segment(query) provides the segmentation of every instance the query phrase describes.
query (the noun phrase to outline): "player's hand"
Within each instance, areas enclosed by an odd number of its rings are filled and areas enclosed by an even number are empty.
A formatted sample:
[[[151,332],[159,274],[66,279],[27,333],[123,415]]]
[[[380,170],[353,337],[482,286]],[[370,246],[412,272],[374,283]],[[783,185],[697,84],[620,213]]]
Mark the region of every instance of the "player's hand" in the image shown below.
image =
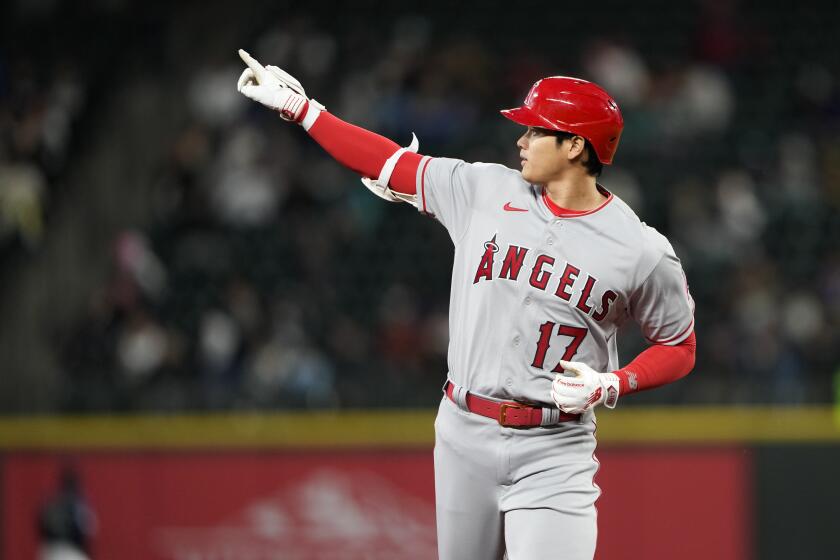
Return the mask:
[[[619,391],[619,378],[613,373],[601,373],[597,372],[584,363],[560,361],[560,365],[566,371],[561,374],[557,374],[552,384],[551,397],[561,411],[571,414],[581,414],[594,407],[603,404],[609,408],[615,408]]]
[[[281,117],[289,121],[298,122],[302,119],[308,100],[304,90],[299,81],[289,74],[276,66],[263,66],[247,52],[240,48],[239,55],[248,67],[242,73],[237,84],[237,90],[247,97],[279,112]]]

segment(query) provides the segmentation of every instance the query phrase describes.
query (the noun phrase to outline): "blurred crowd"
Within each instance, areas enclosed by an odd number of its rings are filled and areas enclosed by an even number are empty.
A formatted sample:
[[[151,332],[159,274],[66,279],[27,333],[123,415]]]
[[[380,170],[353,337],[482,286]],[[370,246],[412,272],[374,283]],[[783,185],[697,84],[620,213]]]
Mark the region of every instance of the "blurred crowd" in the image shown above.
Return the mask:
[[[54,61],[48,69],[38,67],[29,57],[20,54],[0,58],[0,185],[0,259],[18,250],[37,250],[45,234],[45,217],[49,209],[51,194],[60,187],[61,180],[68,164],[68,157],[76,122],[85,105],[87,85],[79,72],[74,59],[66,56]]]
[[[365,21],[348,20],[340,27],[308,14],[274,20],[220,53],[202,55],[200,46],[185,78],[172,81],[170,94],[184,109],[180,131],[170,142],[168,159],[148,176],[154,211],[144,226],[117,232],[111,244],[110,269],[92,289],[87,311],[61,329],[55,348],[64,381],[60,408],[69,410],[299,407],[428,406],[435,402],[446,373],[447,315],[451,244],[443,228],[404,205],[390,205],[371,196],[352,173],[337,165],[299,129],[240,97],[234,88],[241,69],[235,47],[246,47],[259,59],[288,70],[335,115],[406,144],[416,132],[421,153],[516,165],[518,131],[496,111],[519,103],[535,79],[560,72],[597,81],[617,98],[626,121],[615,165],[606,170],[600,182],[631,205],[642,218],[669,237],[684,265],[697,307],[698,358],[695,372],[684,382],[633,399],[637,402],[820,402],[830,399],[831,378],[840,367],[840,78],[836,60],[788,53],[776,30],[784,18],[745,18],[734,0],[698,2],[691,23],[674,24],[671,36],[651,37],[645,28],[580,37],[570,51],[554,37],[533,38],[528,28],[492,44],[486,34],[461,32],[432,16],[396,16],[381,34],[371,34]],[[69,67],[57,66],[48,83],[15,72],[8,60],[0,69],[0,121],[4,138],[0,160],[0,243],[37,247],[49,188],[67,163],[63,155],[86,90]],[[622,334],[621,355],[628,360],[645,346],[632,328]],[[830,31],[803,27],[800,32],[830,41]]]

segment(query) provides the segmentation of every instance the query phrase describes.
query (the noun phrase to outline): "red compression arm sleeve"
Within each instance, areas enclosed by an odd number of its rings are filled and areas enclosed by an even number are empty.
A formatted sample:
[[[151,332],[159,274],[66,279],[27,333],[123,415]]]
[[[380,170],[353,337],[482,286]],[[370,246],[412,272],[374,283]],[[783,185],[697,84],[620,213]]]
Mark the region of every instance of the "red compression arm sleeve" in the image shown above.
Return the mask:
[[[643,351],[628,365],[614,372],[620,379],[619,395],[623,395],[660,386],[674,381],[686,375],[693,369],[695,362],[696,340],[694,331],[682,343],[672,346],[655,344]]]
[[[400,148],[396,143],[384,137],[346,122],[323,110],[309,130],[310,136],[330,154],[338,162],[365,177],[374,178],[378,177],[387,159]],[[391,176],[389,184],[394,190],[404,194],[416,195],[416,182],[417,170],[423,156],[410,152],[404,152],[400,158]]]

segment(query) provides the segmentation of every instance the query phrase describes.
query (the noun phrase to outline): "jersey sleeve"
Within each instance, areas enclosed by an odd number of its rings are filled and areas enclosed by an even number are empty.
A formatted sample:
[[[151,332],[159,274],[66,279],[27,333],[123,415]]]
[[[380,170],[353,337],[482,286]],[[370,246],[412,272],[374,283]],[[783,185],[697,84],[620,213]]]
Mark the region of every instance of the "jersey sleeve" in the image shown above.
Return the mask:
[[[676,345],[682,342],[693,332],[694,320],[694,302],[689,292],[687,281],[679,260],[674,253],[669,244],[667,249],[642,284],[630,298],[630,314],[640,326],[646,339],[652,344]]]
[[[420,211],[433,217],[446,227],[454,243],[458,241],[467,228],[477,193],[479,182],[475,164],[471,164],[462,160],[446,158],[427,158],[420,162],[418,170],[417,190],[418,202],[417,206]]]

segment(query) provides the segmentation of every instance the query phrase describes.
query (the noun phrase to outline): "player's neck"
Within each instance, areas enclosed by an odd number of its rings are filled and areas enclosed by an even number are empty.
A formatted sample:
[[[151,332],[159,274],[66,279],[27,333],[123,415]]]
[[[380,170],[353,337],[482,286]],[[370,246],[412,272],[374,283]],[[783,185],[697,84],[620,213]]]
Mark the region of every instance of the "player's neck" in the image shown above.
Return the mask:
[[[588,174],[575,174],[562,177],[544,184],[547,197],[558,206],[565,209],[579,211],[593,210],[602,204],[607,196],[598,190],[595,177]]]

